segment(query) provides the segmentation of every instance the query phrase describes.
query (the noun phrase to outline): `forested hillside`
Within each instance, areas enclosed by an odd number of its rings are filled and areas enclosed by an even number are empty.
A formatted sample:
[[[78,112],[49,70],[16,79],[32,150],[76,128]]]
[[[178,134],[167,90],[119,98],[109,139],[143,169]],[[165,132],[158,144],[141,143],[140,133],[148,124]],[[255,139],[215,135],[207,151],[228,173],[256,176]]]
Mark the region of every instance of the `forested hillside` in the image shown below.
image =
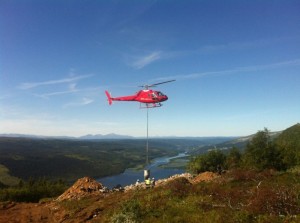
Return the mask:
[[[299,123],[287,129],[280,135],[276,138],[274,143],[281,152],[282,156],[282,160],[284,165],[286,168],[290,168],[297,165],[300,165],[300,125]]]
[[[0,172],[0,182],[7,184],[11,179],[7,174],[27,181],[30,178],[36,179],[42,177],[54,180],[62,179],[66,181],[73,181],[83,176],[100,177],[121,173],[127,168],[145,164],[145,140],[122,140],[98,141],[76,140],[40,139],[18,138],[0,138],[0,139]],[[166,142],[152,142],[150,146],[150,159],[162,156],[171,156],[177,154],[180,150],[174,144]]]
[[[235,147],[228,150],[221,150],[215,149],[205,154],[194,157],[189,164],[190,171],[197,173],[205,171],[215,171],[219,168],[225,169],[240,168],[252,169],[260,171],[267,169],[283,170],[283,171],[291,169],[291,168],[298,169],[300,165],[300,124],[297,124],[285,130],[275,138],[274,137],[267,128],[256,133],[247,143],[245,150],[243,151]]]

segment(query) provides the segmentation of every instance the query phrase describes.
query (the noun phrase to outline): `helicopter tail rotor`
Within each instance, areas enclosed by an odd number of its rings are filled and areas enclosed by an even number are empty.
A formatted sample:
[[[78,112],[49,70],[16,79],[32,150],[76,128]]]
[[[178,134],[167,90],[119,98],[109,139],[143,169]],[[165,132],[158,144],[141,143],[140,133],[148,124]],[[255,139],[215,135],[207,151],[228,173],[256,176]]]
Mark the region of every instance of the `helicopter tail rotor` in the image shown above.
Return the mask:
[[[112,103],[112,98],[109,92],[107,91],[105,91],[105,93],[107,97],[109,105],[113,104]]]

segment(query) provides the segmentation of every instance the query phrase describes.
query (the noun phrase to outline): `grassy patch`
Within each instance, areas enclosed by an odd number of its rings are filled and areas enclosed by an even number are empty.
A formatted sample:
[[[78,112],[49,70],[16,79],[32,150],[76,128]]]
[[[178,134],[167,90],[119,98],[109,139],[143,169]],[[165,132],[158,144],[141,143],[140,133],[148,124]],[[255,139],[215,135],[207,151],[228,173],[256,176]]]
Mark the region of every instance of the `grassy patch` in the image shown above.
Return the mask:
[[[20,180],[19,178],[15,177],[10,175],[9,172],[8,167],[7,169],[4,165],[0,164],[0,182],[6,185],[10,186],[14,186],[18,184]]]
[[[186,222],[221,223],[226,222],[230,223],[279,222],[299,222],[300,205],[300,180],[298,180],[296,175],[289,173],[275,173],[271,174],[265,173],[254,173],[247,171],[243,173],[240,171],[229,174],[222,175],[222,180],[207,183],[203,182],[198,184],[190,184],[186,179],[182,178],[172,181],[161,187],[158,187],[151,190],[144,190],[134,193],[130,198],[124,199],[122,204],[116,208],[110,219],[113,222],[129,221],[132,222]]]
[[[66,154],[65,157],[76,159],[81,160],[85,161],[83,160],[89,161],[90,159],[90,158],[80,154]]]
[[[80,200],[66,200],[60,203],[61,206],[65,208],[68,212],[70,216],[71,217],[75,215],[78,212],[87,207],[90,203],[91,202],[90,199],[84,199]]]
[[[161,168],[168,169],[172,168],[177,169],[185,169],[187,165],[187,164],[189,161],[190,160],[186,158],[188,157],[179,157],[181,158],[177,158],[171,159],[169,163],[158,166]]]

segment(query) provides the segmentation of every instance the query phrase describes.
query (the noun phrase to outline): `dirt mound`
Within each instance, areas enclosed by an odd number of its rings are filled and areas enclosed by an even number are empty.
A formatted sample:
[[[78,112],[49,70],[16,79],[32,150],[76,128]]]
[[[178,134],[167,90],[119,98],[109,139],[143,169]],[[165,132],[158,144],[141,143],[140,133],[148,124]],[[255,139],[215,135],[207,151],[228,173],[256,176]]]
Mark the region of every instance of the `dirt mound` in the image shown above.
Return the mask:
[[[193,180],[193,183],[205,182],[209,182],[214,180],[219,177],[219,175],[215,173],[211,172],[207,172],[209,171],[201,173],[200,174],[196,176]]]
[[[100,183],[93,179],[88,177],[84,177],[84,178],[79,179],[75,182],[73,186],[72,186],[61,195],[57,198],[57,201],[70,200],[68,199],[78,200],[84,197],[85,197],[93,195],[98,195],[103,193],[104,191],[105,193],[105,187]]]

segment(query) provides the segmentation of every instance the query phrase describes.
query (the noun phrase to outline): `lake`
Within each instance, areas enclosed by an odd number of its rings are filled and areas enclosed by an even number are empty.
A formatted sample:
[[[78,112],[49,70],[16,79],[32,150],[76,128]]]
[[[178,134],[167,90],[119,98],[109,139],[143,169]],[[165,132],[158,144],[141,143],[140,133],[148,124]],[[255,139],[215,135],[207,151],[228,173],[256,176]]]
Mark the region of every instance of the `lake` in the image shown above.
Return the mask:
[[[137,170],[131,168],[127,169],[122,173],[117,175],[116,175],[100,178],[96,180],[101,183],[105,186],[111,189],[112,188],[118,184],[122,185],[124,187],[131,184],[134,184],[139,178],[140,182],[144,182],[144,170]],[[184,169],[180,168],[160,168],[161,165],[163,165],[167,164],[173,159],[185,157],[190,156],[185,153],[181,153],[176,156],[170,157],[162,157],[154,159],[150,165],[145,169],[150,169],[150,178],[154,177],[156,180],[170,177],[171,176],[176,174],[180,174],[186,172]]]

